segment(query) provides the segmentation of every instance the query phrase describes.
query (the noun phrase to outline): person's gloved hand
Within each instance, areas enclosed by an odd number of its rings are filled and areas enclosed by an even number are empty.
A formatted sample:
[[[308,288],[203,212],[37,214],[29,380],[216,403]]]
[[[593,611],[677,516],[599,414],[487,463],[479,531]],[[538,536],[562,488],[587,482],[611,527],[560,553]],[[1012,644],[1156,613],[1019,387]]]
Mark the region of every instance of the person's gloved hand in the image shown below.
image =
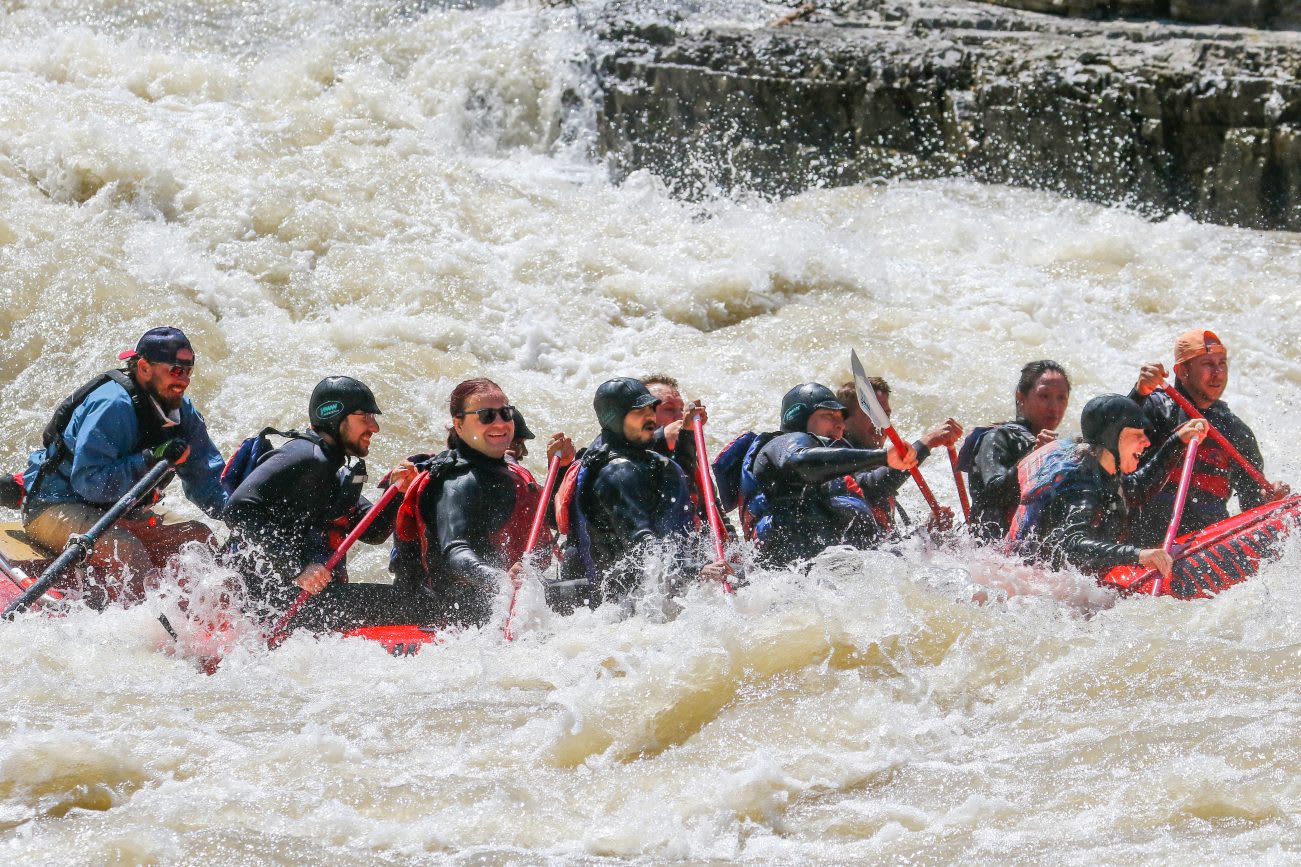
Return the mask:
[[[145,451],[146,460],[151,466],[166,459],[174,466],[178,466],[184,463],[188,458],[190,450],[187,442],[183,438],[177,437],[167,441],[153,449]]]

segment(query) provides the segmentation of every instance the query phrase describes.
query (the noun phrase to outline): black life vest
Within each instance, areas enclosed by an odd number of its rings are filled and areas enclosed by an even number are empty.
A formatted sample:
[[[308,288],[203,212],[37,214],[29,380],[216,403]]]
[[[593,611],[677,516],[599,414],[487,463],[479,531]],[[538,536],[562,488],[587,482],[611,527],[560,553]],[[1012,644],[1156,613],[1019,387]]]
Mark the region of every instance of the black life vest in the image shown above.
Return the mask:
[[[155,448],[171,438],[166,431],[161,414],[150,398],[127,373],[119,370],[111,370],[100,374],[79,388],[60,403],[42,431],[42,444],[46,450],[46,456],[39,468],[26,497],[28,503],[36,498],[45,475],[52,467],[56,469],[73,455],[63,435],[74,413],[94,391],[111,381],[123,387],[130,399],[137,418],[137,440],[134,446],[136,451]],[[155,501],[167,483],[167,478],[154,489]]]

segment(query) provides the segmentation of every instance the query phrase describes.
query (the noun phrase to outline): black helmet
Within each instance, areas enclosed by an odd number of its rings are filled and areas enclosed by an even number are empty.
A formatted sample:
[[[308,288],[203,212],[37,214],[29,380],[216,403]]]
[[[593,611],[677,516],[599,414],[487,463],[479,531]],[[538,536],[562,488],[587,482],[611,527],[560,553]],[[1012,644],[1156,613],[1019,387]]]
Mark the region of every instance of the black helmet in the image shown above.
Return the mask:
[[[804,383],[789,390],[783,398],[781,409],[781,430],[788,432],[801,432],[806,431],[808,420],[816,409],[832,409],[844,413],[846,409],[832,390],[818,383]]]
[[[1109,450],[1119,460],[1119,437],[1124,428],[1145,428],[1147,420],[1141,408],[1129,398],[1118,394],[1106,394],[1094,398],[1087,402],[1081,413],[1081,434],[1085,442]]]
[[[529,440],[534,439],[537,437],[526,424],[523,414],[516,408],[514,414],[514,420],[515,426],[514,439],[521,440]]]
[[[600,425],[603,430],[622,438],[624,417],[632,410],[649,406],[656,406],[662,401],[653,395],[643,383],[636,379],[625,377],[619,377],[607,381],[597,388],[593,403]]]
[[[309,403],[309,415],[312,427],[331,434],[337,434],[338,428],[344,417],[354,412],[381,414],[372,392],[364,383],[348,376],[331,376],[320,381],[313,390]]]

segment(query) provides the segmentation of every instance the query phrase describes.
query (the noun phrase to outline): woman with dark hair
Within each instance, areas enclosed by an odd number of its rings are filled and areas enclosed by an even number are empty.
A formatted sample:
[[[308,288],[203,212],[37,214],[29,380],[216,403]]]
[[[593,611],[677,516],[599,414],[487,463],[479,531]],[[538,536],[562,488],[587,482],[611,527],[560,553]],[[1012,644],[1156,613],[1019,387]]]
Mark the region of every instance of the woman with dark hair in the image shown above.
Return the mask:
[[[453,390],[449,403],[451,421],[447,451],[416,465],[423,471],[412,484],[399,511],[396,529],[398,539],[391,566],[398,585],[419,586],[435,598],[449,621],[465,625],[481,625],[489,619],[494,598],[521,569],[531,522],[541,504],[541,487],[526,468],[505,458],[515,436],[515,412],[501,388],[490,380],[481,378],[464,381]],[[574,444],[561,432],[548,441],[547,458],[559,455],[562,467],[574,460]]]
[[[1065,369],[1055,361],[1044,359],[1026,364],[1022,369],[1014,394],[1016,416],[1014,420],[993,426],[974,428],[963,447],[960,468],[968,472],[971,502],[969,525],[973,535],[981,541],[995,541],[1007,536],[1012,515],[1019,503],[1020,493],[1017,472],[1017,463],[1036,448],[1057,439],[1057,428],[1064,417],[1069,399],[1071,385]]]

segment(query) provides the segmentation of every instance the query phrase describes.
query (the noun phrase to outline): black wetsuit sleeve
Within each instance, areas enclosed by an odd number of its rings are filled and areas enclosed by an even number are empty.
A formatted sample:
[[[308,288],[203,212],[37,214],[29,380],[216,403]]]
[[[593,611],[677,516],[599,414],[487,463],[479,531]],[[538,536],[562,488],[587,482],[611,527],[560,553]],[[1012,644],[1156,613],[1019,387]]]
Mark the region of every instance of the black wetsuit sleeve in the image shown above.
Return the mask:
[[[1149,460],[1132,473],[1124,475],[1122,479],[1123,494],[1127,504],[1132,508],[1141,506],[1163,489],[1168,482],[1170,472],[1183,458],[1186,453],[1186,446],[1179,437],[1171,436],[1156,450]]]
[[[977,473],[982,483],[981,497],[986,502],[1008,510],[1019,503],[1020,490],[1017,466],[1026,453],[1024,446],[1018,441],[1014,434],[1000,427],[987,434],[979,446],[974,462]]]
[[[483,492],[473,471],[445,481],[435,510],[438,546],[450,571],[458,577],[492,592],[505,572],[489,563],[474,549],[475,528],[483,519]]]
[[[773,441],[763,448],[778,480],[809,485],[815,485],[846,475],[850,475],[881,466],[886,463],[886,450],[870,450],[806,445],[810,439],[784,437]]]
[[[1137,565],[1139,561],[1139,549],[1134,546],[1098,538],[1098,531],[1095,526],[1095,517],[1104,510],[1103,493],[1096,489],[1077,488],[1063,493],[1056,507],[1062,509],[1063,516],[1056,534],[1060,540],[1058,550],[1067,562],[1082,570],[1101,572],[1118,565]]]
[[[616,536],[625,540],[628,547],[653,540],[656,536],[651,503],[647,501],[651,491],[633,462],[620,460],[609,463],[602,469],[594,483],[592,492],[603,513],[607,516],[612,531]]]

